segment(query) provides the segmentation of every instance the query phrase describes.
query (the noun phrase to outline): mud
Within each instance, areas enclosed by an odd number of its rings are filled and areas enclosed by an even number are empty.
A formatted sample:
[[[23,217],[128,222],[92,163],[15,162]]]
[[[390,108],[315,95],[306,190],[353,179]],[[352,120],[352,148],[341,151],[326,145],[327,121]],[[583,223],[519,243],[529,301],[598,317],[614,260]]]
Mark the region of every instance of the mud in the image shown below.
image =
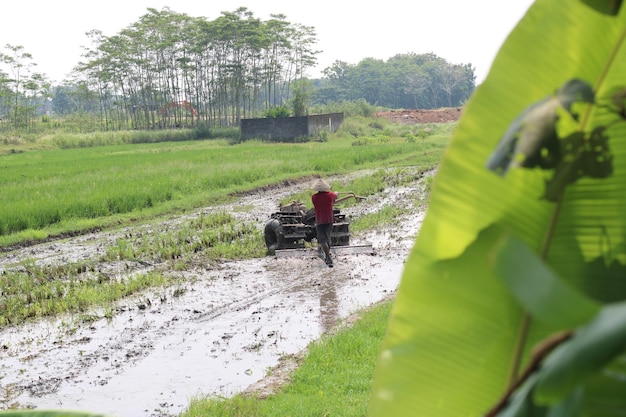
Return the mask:
[[[335,268],[328,268],[313,252],[298,258],[266,258],[206,265],[199,261],[192,270],[168,272],[184,277],[184,283],[170,288],[154,289],[124,300],[115,306],[115,313],[107,319],[104,311],[94,311],[87,315],[58,317],[0,330],[0,408],[20,407],[88,410],[120,417],[173,416],[183,411],[191,398],[201,396],[229,396],[262,383],[267,371],[289,355],[296,354],[354,312],[393,295],[399,282],[405,260],[421,224],[423,212],[415,208],[415,213],[382,230],[352,237],[352,244],[373,244],[374,254],[336,256]],[[120,236],[136,233],[158,232],[159,228],[171,228],[202,211],[158,225],[144,225],[112,232],[96,233],[21,249],[1,256],[0,269],[17,268],[24,261],[46,264],[95,259]],[[279,199],[302,188],[301,184],[286,184],[282,189],[244,195],[232,206],[203,210],[230,209],[236,206],[250,209],[232,212],[244,221],[256,220],[261,228]],[[343,211],[353,218],[379,209],[387,204],[412,205],[422,190],[422,183],[416,182],[408,186],[387,190]],[[143,262],[98,264],[98,270],[120,275],[162,267]]]

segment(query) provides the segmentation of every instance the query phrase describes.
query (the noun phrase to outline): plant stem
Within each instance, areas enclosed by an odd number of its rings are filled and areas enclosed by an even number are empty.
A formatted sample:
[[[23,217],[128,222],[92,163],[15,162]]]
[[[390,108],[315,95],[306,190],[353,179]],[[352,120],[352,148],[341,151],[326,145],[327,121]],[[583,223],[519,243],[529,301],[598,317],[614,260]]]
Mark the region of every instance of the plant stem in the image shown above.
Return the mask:
[[[507,391],[509,391],[518,384],[519,378],[519,371],[521,366],[521,362],[530,326],[531,319],[528,313],[524,313],[518,333],[517,342],[515,345],[515,351],[513,357],[513,362],[509,374]]]
[[[531,322],[531,318],[528,313],[524,313],[518,335],[512,366],[509,374],[508,381],[509,388],[517,384],[519,380],[519,375],[521,362],[529,331]],[[542,261],[546,262],[551,241],[554,235],[554,232],[562,204],[564,190],[562,189],[559,194],[548,225],[540,251],[540,256]]]
[[[501,399],[486,415],[488,417],[494,417],[502,410],[515,390],[522,384],[539,365],[541,361],[553,347],[557,345],[571,336],[571,332],[564,332],[563,335],[554,339],[554,343],[548,343],[549,348],[542,350],[531,358],[531,363],[526,370],[520,375],[521,363],[529,333],[531,322],[531,316],[524,312],[518,334],[512,365],[509,374],[507,391]],[[545,262],[547,259],[548,253],[562,204],[564,189],[561,189],[558,195],[542,244],[540,252],[541,259]]]

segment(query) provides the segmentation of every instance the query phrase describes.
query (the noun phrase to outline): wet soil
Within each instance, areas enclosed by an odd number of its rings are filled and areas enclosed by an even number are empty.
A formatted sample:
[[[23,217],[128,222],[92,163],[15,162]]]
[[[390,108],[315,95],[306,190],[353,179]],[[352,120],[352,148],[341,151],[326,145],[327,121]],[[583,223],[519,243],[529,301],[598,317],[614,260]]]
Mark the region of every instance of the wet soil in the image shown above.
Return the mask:
[[[351,244],[372,244],[373,253],[336,255],[334,268],[328,268],[313,249],[299,257],[273,257],[230,262],[206,263],[200,258],[186,271],[167,270],[168,265],[154,265],[144,261],[97,263],[98,273],[120,277],[154,269],[185,278],[175,287],[153,289],[123,300],[115,306],[113,315],[97,310],[81,316],[63,316],[0,329],[0,408],[23,407],[46,409],[84,409],[120,417],[175,416],[186,408],[191,398],[199,396],[229,396],[247,389],[265,392],[281,382],[275,379],[287,378],[295,358],[312,342],[358,311],[382,300],[393,297],[399,283],[404,263],[422,221],[424,210],[415,208],[415,201],[423,191],[422,181],[416,181],[409,185],[386,190],[342,211],[353,219],[389,204],[413,207],[414,213],[383,229],[352,236]],[[255,221],[261,229],[271,213],[277,209],[278,200],[308,186],[308,181],[287,183],[277,189],[246,194],[230,206],[209,208],[156,225],[141,225],[116,231],[99,232],[19,249],[0,255],[0,271],[18,267],[25,261],[50,265],[86,260],[94,262],[121,236],[170,230],[182,222],[212,211],[226,209],[245,221]],[[282,364],[282,372],[276,370],[267,378],[268,370]],[[329,178],[334,182],[344,178]]]
[[[439,108],[441,109],[427,110],[418,109],[416,110],[397,110],[385,111],[376,113],[376,116],[387,119],[395,123],[405,124],[414,125],[412,124],[435,123],[446,123],[458,121],[462,113],[462,108]]]

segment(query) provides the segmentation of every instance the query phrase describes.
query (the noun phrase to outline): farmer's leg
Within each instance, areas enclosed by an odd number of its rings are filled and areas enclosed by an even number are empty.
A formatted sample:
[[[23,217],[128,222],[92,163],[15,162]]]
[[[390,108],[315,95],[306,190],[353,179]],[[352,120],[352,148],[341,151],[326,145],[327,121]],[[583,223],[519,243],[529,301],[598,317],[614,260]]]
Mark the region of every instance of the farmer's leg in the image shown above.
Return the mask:
[[[330,232],[333,224],[324,224],[322,225],[318,225],[316,228],[318,244],[322,249],[327,259],[330,257]]]

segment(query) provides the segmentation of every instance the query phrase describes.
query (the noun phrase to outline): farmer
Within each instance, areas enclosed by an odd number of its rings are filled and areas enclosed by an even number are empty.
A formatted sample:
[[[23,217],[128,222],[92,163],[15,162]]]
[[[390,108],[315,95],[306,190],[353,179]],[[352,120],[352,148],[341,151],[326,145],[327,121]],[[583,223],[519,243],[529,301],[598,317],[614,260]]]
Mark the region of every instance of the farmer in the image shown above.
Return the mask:
[[[317,179],[311,186],[312,190],[317,191],[311,198],[314,206],[315,214],[316,234],[318,243],[325,255],[325,262],[329,267],[333,268],[333,263],[330,252],[331,236],[334,218],[333,209],[333,205],[349,198],[358,198],[352,191],[347,196],[337,199],[339,193],[331,191],[331,187],[327,182],[322,179]]]

